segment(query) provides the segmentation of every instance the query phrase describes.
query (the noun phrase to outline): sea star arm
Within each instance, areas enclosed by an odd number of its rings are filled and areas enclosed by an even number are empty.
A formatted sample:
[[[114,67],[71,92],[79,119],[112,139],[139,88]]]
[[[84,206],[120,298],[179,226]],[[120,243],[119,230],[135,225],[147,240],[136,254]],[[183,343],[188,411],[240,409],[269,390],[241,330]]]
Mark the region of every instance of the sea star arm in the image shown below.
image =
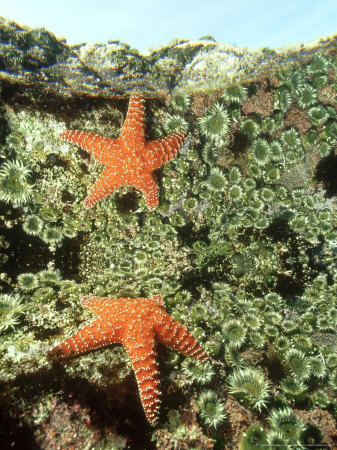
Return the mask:
[[[96,202],[104,198],[118,188],[125,184],[124,180],[116,173],[112,172],[112,168],[106,167],[103,171],[99,178],[95,183],[89,194],[85,199],[84,203],[87,208],[91,208]]]
[[[159,140],[153,141],[149,141],[145,146],[145,153],[149,162],[151,168],[154,170],[159,168],[165,164],[170,160],[175,157],[181,147],[186,139],[187,133],[183,131],[169,135]]]
[[[136,378],[143,407],[148,421],[153,425],[156,421],[158,415],[161,398],[159,376],[154,337],[149,335],[151,333],[147,333],[143,337],[139,334],[135,336],[130,336],[122,342],[125,347],[132,363]]]
[[[69,357],[76,356],[113,343],[120,343],[119,333],[119,329],[115,329],[115,330],[102,321],[100,317],[80,329],[73,335],[63,341],[52,349],[49,353],[50,356]]]
[[[148,173],[149,174],[144,174],[140,177],[132,179],[133,180],[128,183],[137,189],[144,195],[147,206],[151,209],[157,208],[159,201],[159,191],[158,184],[154,177],[154,174]]]
[[[120,137],[123,139],[127,136],[129,140],[130,139],[138,138],[141,136],[144,141],[145,139],[145,102],[144,98],[136,96],[131,96],[129,102],[128,110],[126,118],[123,125]]]
[[[119,143],[118,139],[107,138],[97,134],[83,131],[69,130],[60,134],[60,138],[64,140],[73,144],[77,145],[90,153],[98,160],[104,164],[109,164],[111,158],[111,154],[117,154],[119,147]]]
[[[185,356],[191,356],[199,360],[204,361],[209,360],[208,356],[188,329],[187,329],[168,314],[166,312],[162,311],[155,324],[154,328],[158,341],[178,351]]]

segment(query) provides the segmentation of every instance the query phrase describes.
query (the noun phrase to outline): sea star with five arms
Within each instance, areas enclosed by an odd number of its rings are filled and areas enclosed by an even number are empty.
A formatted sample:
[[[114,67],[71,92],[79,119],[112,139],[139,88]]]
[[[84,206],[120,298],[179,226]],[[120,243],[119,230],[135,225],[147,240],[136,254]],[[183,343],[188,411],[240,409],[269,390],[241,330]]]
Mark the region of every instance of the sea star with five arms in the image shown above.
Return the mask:
[[[167,163],[170,159],[174,158],[187,137],[187,133],[182,131],[167,136],[159,140],[146,141],[145,134],[145,102],[142,97],[132,96],[130,100],[127,115],[119,138],[113,139],[89,132],[73,130],[66,131],[60,134],[61,138],[80,147],[89,152],[98,160],[104,164],[105,168],[86,199],[85,204],[88,208],[92,207],[96,202],[104,198],[117,189],[125,185],[130,185],[141,191],[145,198],[147,206],[151,209],[157,208],[159,200],[159,190],[154,171]]]
[[[192,356],[201,361],[209,360],[208,356],[188,330],[164,311],[164,301],[160,295],[156,295],[152,299],[144,298],[123,298],[115,299],[96,297],[84,297],[80,303],[84,306],[91,309],[98,315],[97,319],[80,329],[72,336],[60,343],[49,352],[49,356],[62,356],[67,357],[76,356],[113,343],[119,343],[124,346],[131,360],[138,384],[141,399],[147,419],[151,425],[155,424],[159,413],[160,397],[160,388],[156,345],[156,341],[167,345],[177,350],[184,355]]]

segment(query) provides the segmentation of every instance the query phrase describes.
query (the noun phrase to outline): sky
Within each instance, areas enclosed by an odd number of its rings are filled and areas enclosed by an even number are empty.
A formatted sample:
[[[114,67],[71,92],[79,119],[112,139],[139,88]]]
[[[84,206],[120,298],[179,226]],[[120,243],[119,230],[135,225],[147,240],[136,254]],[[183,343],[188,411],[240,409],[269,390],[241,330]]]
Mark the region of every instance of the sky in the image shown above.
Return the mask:
[[[34,27],[43,27],[60,37],[66,38],[68,44],[72,45],[83,42],[100,42],[105,43],[109,40],[121,40],[143,52],[155,47],[169,43],[174,37],[194,39],[211,34],[216,40],[239,46],[252,48],[267,47],[275,48],[294,43],[307,43],[322,37],[337,33],[337,0],[180,0],[0,0],[0,15],[23,25]]]

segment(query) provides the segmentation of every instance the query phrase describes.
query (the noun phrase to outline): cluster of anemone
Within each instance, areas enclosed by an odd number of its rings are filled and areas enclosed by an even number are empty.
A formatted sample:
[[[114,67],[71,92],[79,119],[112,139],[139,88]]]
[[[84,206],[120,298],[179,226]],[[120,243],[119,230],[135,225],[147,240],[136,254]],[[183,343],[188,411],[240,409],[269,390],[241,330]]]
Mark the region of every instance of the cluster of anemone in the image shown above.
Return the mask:
[[[310,403],[336,415],[337,359],[332,350],[335,344],[336,310],[334,303],[336,287],[336,208],[320,188],[308,188],[312,183],[311,173],[304,176],[306,158],[326,157],[333,151],[337,137],[336,114],[331,106],[320,101],[330,66],[326,58],[313,59],[306,70],[278,74],[279,86],[271,89],[274,101],[274,114],[265,117],[257,113],[237,114],[250,92],[248,87],[235,86],[225,89],[218,102],[208,109],[195,125],[191,119],[191,96],[181,95],[172,98],[170,115],[163,115],[161,127],[169,132],[187,127],[200,138],[187,153],[182,153],[162,170],[159,208],[150,213],[141,201],[132,212],[120,212],[115,201],[99,205],[84,214],[81,206],[88,184],[100,169],[93,166],[88,173],[80,168],[85,165],[76,152],[69,152],[66,162],[73,171],[48,167],[44,172],[34,163],[35,182],[40,184],[42,195],[31,191],[22,204],[26,204],[21,222],[25,234],[39,237],[48,244],[62,244],[66,237],[74,244],[80,244],[78,274],[82,282],[63,280],[58,271],[53,269],[21,273],[13,282],[16,290],[31,300],[32,320],[40,303],[39,317],[48,322],[46,312],[51,304],[61,297],[64,308],[54,308],[53,319],[59,318],[68,326],[69,317],[78,317],[78,302],[81,295],[89,293],[106,296],[138,296],[161,292],[165,296],[168,312],[191,327],[207,352],[214,358],[227,363],[229,374],[225,376],[209,364],[186,359],[181,363],[182,379],[196,394],[200,423],[210,428],[218,428],[226,422],[225,401],[217,383],[220,377],[223,387],[247,408],[254,409],[264,427],[252,424],[242,435],[240,448],[255,448],[257,443],[277,448],[303,445],[305,425],[287,403],[299,408]],[[22,314],[22,301],[11,296],[2,302],[5,320],[0,324],[0,329],[17,330]],[[289,107],[296,104],[298,110],[305,110],[309,130],[301,133],[295,124],[289,124]],[[261,356],[270,351],[283,372],[276,382],[271,376],[269,363]],[[234,144],[232,133],[245,145],[233,157],[234,165],[224,157]],[[61,201],[60,191],[64,185],[73,187],[74,205]],[[21,169],[19,184],[32,186],[32,172]],[[34,144],[33,152],[48,166],[47,150]],[[18,155],[24,155],[23,136],[18,136]],[[44,323],[55,335],[59,328]],[[205,384],[212,389],[199,393]],[[256,369],[256,357],[263,370]],[[13,163],[20,173],[21,163]],[[22,321],[22,330],[28,330],[28,326]],[[16,185],[15,176],[10,182]]]

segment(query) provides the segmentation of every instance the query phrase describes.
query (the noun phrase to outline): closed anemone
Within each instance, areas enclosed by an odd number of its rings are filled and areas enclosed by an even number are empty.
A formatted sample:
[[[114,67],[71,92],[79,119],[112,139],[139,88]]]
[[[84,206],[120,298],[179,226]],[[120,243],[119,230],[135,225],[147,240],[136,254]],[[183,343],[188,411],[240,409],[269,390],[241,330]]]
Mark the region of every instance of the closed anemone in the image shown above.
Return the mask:
[[[15,206],[21,205],[27,203],[31,198],[33,191],[33,186],[31,183],[31,171],[19,161],[5,161],[0,168],[0,199],[7,203],[11,203]]]
[[[198,119],[199,128],[202,135],[209,139],[213,142],[219,145],[222,144],[229,131],[229,123],[230,125],[229,117],[224,107],[220,103],[215,103],[207,112],[204,116]]]
[[[243,401],[243,402],[247,407],[261,411],[263,407],[265,407],[270,395],[270,389],[269,382],[264,377],[263,373],[256,369],[250,368],[246,368],[244,369],[236,369],[228,378],[228,392]]]
[[[252,450],[256,449],[257,450],[262,448],[267,447],[266,432],[263,428],[257,425],[251,425],[243,434],[239,446],[239,450]]]
[[[220,168],[216,167],[211,169],[210,173],[207,179],[207,186],[213,191],[223,191],[225,188],[227,184],[227,179],[224,173]]]
[[[221,425],[226,417],[225,409],[224,405],[213,391],[209,390],[200,395],[197,401],[201,417],[205,425],[216,429]]]

